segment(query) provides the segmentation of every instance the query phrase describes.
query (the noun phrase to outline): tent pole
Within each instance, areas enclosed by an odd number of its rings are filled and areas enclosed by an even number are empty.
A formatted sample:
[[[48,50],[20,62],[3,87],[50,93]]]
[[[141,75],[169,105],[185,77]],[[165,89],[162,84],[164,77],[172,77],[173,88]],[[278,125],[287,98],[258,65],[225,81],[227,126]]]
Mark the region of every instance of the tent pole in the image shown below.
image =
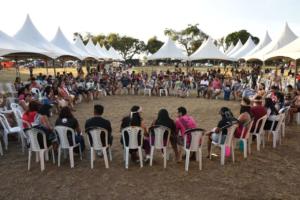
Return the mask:
[[[46,68],[46,72],[47,76],[49,75],[48,66],[48,61],[49,60],[45,59]]]
[[[56,77],[56,73],[55,60],[54,59],[52,60],[54,71],[54,77]]]
[[[294,84],[295,90],[297,86],[297,77],[298,71],[297,60],[295,60],[295,75],[294,79],[295,77]]]
[[[18,59],[17,58],[15,59],[16,63],[16,77],[20,77],[20,75],[18,63]]]

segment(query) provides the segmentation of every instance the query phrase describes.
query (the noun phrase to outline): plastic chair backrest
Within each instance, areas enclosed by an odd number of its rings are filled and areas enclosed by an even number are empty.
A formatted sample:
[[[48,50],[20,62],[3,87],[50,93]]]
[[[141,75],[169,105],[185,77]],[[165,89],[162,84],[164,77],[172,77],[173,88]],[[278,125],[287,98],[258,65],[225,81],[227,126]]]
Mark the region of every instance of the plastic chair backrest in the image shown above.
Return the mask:
[[[9,131],[11,128],[10,124],[8,122],[6,117],[4,116],[6,115],[0,114],[0,122],[3,128],[6,132],[10,132]]]
[[[249,138],[251,129],[253,124],[253,120],[251,120],[250,123],[249,122],[247,126],[243,128],[241,136],[241,139],[248,139]],[[243,137],[245,129],[247,130],[246,135]]]
[[[88,136],[89,135],[88,139],[90,146],[94,148],[95,149],[102,149],[104,147],[108,146],[108,132],[107,130],[103,128],[97,127],[98,128],[91,129],[87,131]],[[102,143],[101,136],[103,133],[105,136],[105,145]]]
[[[235,131],[238,125],[236,124],[233,125],[227,128],[227,134],[224,144],[227,146],[231,146],[233,139]]]
[[[44,132],[44,131],[34,128],[30,128],[25,131],[25,133],[29,141],[31,150],[36,151],[42,150],[41,149],[41,148],[39,144],[37,136],[39,135],[37,134],[42,134],[43,140],[44,148],[47,148],[46,135]]]
[[[127,127],[123,129],[122,130],[122,135],[123,143],[124,147],[128,147],[131,149],[135,149],[142,146],[143,144],[143,140],[144,132],[143,128],[139,127],[132,126],[128,127]],[[126,142],[125,137],[126,131],[128,135],[128,145],[126,146]]]
[[[162,149],[164,147],[168,146],[170,136],[171,132],[171,131],[168,127],[162,126],[154,126],[149,128],[150,136],[150,142],[151,146],[153,146],[158,149]],[[164,142],[164,135],[166,131],[167,133],[167,140],[168,141]],[[154,140],[152,138],[154,134]],[[152,145],[153,140],[154,142]]]
[[[17,92],[13,84],[11,83],[6,83],[5,85],[9,93],[17,93]]]
[[[75,131],[71,128],[64,126],[55,126],[55,131],[58,136],[59,142],[62,148],[69,148],[71,146],[68,139],[67,134],[69,131],[72,135],[72,137],[73,145],[77,144],[75,142]]]
[[[282,113],[277,115],[274,117],[274,119],[272,123],[271,130],[273,130],[276,122],[278,122],[276,127],[274,131],[277,132],[278,132],[281,127],[282,121],[284,120],[285,114],[286,113]]]
[[[189,129],[185,131],[184,136],[184,147],[185,149],[189,148],[187,146],[188,136],[190,136],[190,145],[189,149],[192,151],[198,151],[199,147],[200,146],[201,146],[203,141],[202,136],[203,138],[204,129],[199,128],[195,128],[193,129]]]
[[[260,134],[264,131],[264,127],[267,119],[268,117],[268,115],[264,115],[264,116],[257,120],[255,126],[255,128],[253,134]],[[259,126],[260,124],[260,128]],[[259,127],[259,131],[258,129]]]

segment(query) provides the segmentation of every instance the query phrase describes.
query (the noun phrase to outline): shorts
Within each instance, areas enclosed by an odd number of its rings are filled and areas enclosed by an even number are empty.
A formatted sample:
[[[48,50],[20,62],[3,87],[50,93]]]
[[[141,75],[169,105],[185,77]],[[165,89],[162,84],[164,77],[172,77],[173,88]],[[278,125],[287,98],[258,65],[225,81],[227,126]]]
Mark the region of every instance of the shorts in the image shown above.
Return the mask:
[[[220,142],[219,141],[220,134],[215,133],[214,132],[211,136],[212,141],[216,143]],[[226,139],[226,135],[222,135],[221,144],[224,144]]]

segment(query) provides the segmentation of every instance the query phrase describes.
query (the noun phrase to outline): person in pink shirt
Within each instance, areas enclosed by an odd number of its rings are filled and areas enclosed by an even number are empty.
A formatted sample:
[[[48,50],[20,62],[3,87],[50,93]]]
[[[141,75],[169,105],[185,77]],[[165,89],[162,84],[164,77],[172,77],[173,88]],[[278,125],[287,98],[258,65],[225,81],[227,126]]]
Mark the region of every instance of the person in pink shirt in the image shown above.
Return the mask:
[[[212,95],[213,100],[215,98],[221,94],[222,84],[221,80],[217,77],[216,76],[212,82],[213,96]]]
[[[176,133],[179,137],[177,143],[178,145],[183,146],[184,139],[184,135],[186,131],[186,130],[190,129],[197,128],[197,125],[195,121],[192,116],[187,115],[187,111],[186,108],[182,107],[180,107],[177,109],[178,113],[177,111],[178,116],[175,122],[176,128]],[[189,146],[190,142],[190,137],[187,137],[187,146]],[[191,155],[191,159],[197,158],[196,157],[196,155],[194,153]],[[181,159],[181,156],[178,158]]]

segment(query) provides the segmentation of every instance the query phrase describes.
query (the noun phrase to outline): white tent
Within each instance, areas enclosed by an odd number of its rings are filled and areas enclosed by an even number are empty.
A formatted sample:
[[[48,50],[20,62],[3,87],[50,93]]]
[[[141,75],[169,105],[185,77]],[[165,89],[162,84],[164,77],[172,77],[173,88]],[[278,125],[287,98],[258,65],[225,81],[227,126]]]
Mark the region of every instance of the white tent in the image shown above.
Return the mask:
[[[91,38],[90,38],[88,42],[85,47],[89,54],[98,59],[99,57],[100,59],[102,55],[100,55],[96,49],[94,44]]]
[[[264,61],[266,60],[265,56],[270,53],[279,49],[283,47],[296,39],[297,37],[289,27],[287,23],[286,23],[283,30],[277,40],[274,40],[264,48],[252,55],[247,58],[247,62],[249,60],[259,60]]]
[[[1,31],[0,32],[0,56],[3,56],[15,53],[32,53],[45,55],[44,54],[48,52],[36,48],[30,45],[17,40],[8,35]]]
[[[111,56],[113,60],[124,60],[120,54],[111,46],[109,50],[108,51],[109,55]]]
[[[80,53],[81,56],[85,58],[92,58],[96,59],[98,58],[90,54],[89,53],[86,48],[83,42],[79,36],[78,35],[75,39],[75,41],[74,45],[76,48],[80,50],[80,51],[77,52]]]
[[[111,57],[106,53],[104,49],[103,50],[97,41],[97,45],[96,43],[95,48],[96,49],[99,55],[99,58],[106,59],[110,59]]]
[[[228,51],[227,56],[231,56],[232,55],[236,52],[241,48],[242,48],[243,45],[240,39],[239,39],[237,43],[233,49],[229,52]]]
[[[231,44],[225,52],[226,56],[230,51],[232,51],[234,47],[234,44],[232,42]]]
[[[188,58],[183,52],[183,50],[177,47],[175,43],[169,38],[159,50],[147,58],[149,59],[148,60],[168,59],[185,60],[189,59]]]
[[[255,53],[259,51],[269,44],[272,41],[267,31],[266,32],[266,33],[263,39],[264,40],[260,40],[259,44],[252,50],[246,55],[242,58],[246,60],[247,60],[248,56],[250,56]]]
[[[74,45],[70,43],[62,32],[60,28],[58,28],[58,29],[55,36],[51,42],[53,44],[67,52],[74,57],[78,58],[78,59],[82,60],[85,58],[77,52],[80,51]]]
[[[271,53],[266,55],[265,58],[266,60],[271,58],[280,57],[287,57],[295,60],[300,59],[300,38],[297,39],[285,46]]]
[[[36,28],[32,22],[28,14],[25,21],[25,22],[19,31],[15,34],[14,38],[25,43],[30,44],[30,45],[43,50],[47,52],[45,55],[49,57],[54,59],[63,56],[69,56],[69,53],[63,50],[46,40]]]
[[[253,41],[251,36],[249,36],[249,37],[245,44],[237,51],[231,55],[231,57],[237,60],[238,60],[249,53],[249,52],[255,48],[255,43]]]
[[[218,49],[215,45],[213,41],[213,39],[209,38],[198,48],[198,50],[192,54],[189,58],[189,60],[207,60],[205,59],[212,60],[233,60],[227,56]]]

